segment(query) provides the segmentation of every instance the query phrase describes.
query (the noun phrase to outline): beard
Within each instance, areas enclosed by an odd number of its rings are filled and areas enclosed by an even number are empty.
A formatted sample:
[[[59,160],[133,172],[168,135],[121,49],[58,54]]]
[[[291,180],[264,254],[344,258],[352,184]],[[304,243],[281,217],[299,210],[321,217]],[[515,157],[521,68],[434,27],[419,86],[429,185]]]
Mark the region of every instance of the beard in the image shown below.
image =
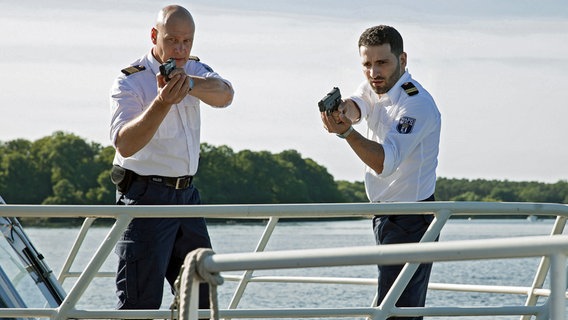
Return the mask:
[[[397,66],[392,74],[386,78],[380,77],[368,79],[371,87],[375,93],[379,94],[383,94],[388,92],[396,83],[400,78],[401,74],[401,69],[400,60],[397,64]],[[373,86],[371,82],[373,80],[385,80],[385,82],[384,86],[379,87]]]

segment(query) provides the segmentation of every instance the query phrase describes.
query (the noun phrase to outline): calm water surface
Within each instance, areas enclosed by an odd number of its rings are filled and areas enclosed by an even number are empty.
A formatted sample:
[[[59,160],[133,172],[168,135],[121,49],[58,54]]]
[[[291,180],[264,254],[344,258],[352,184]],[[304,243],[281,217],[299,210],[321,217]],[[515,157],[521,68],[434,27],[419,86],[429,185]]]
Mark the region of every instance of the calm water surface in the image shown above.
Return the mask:
[[[366,307],[370,305],[376,290],[374,286],[351,285],[297,284],[252,283],[240,303],[240,308],[285,307]],[[285,222],[277,226],[266,250],[277,250],[374,245],[370,220],[344,221],[306,222]],[[539,262],[537,258],[522,259],[435,263],[430,282],[496,285],[530,286]],[[441,236],[441,241],[537,235],[548,235],[554,221],[498,220],[457,220],[449,222]],[[210,224],[210,231],[215,253],[248,252],[253,251],[264,228],[263,224]],[[79,229],[54,228],[50,229],[30,228],[26,232],[56,274],[60,272],[63,262]],[[435,306],[479,306],[523,303],[525,298],[521,296],[508,296],[491,294],[444,292],[431,290],[426,305]],[[299,269],[277,271],[259,271],[254,275],[331,276],[353,276],[363,278],[377,278],[376,266],[347,267]],[[78,305],[82,308],[114,308],[116,302],[113,279],[97,279],[90,287]],[[99,227],[90,231],[78,262],[71,270],[81,270],[104,238],[108,228]],[[237,283],[227,281],[219,289],[219,300],[221,307],[227,307]],[[115,271],[116,258],[113,253],[103,266],[103,271]],[[173,298],[166,287],[162,308],[168,308]],[[68,292],[73,285],[74,279],[68,279],[63,285]],[[518,317],[491,317],[486,319],[518,319]]]

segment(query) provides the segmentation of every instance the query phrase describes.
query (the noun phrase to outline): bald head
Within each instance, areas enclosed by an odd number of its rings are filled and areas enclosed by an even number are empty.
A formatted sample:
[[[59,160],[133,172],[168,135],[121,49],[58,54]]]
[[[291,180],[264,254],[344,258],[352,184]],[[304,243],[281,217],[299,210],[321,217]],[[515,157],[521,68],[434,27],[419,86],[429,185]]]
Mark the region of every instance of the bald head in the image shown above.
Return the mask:
[[[195,25],[192,16],[188,10],[181,6],[177,5],[170,5],[163,8],[158,14],[156,24],[156,28],[159,30],[163,29],[167,24],[174,23],[189,23],[194,29]]]

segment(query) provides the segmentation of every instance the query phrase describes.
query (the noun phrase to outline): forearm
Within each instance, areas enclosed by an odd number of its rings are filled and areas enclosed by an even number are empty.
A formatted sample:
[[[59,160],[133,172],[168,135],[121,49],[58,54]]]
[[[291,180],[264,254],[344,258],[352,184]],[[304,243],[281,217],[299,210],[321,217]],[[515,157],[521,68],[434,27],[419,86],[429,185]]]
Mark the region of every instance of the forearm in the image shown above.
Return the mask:
[[[195,77],[191,76],[194,82],[194,88],[188,93],[191,95],[196,97],[205,103],[212,106],[217,107],[221,107],[229,105],[232,101],[233,97],[233,91],[231,87],[225,82],[220,79],[216,78],[211,78]]]
[[[329,132],[334,133],[342,138],[346,139],[350,146],[361,160],[378,174],[382,173],[385,155],[383,146],[376,142],[366,138],[353,129],[352,124],[354,120],[359,120],[361,114],[359,108],[356,103],[348,99],[343,102],[338,111],[331,114],[327,112],[321,112],[321,118],[325,127]]]
[[[385,156],[383,146],[375,141],[370,140],[366,138],[360,134],[354,129],[346,138],[346,140],[350,146],[354,151],[359,158],[368,166],[378,174],[382,173],[383,169],[384,160]]]
[[[149,107],[141,114],[123,126],[118,133],[115,144],[116,145],[116,149],[122,157],[130,157],[143,148],[152,138],[158,129],[163,120],[169,111],[171,104],[168,104],[155,99]]]

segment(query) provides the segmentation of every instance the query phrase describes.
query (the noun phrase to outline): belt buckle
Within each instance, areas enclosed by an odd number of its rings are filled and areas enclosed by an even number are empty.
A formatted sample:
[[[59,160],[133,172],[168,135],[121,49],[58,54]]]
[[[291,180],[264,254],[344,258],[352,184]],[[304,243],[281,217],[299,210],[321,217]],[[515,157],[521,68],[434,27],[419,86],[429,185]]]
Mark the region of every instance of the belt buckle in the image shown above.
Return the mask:
[[[176,181],[175,189],[183,189],[187,188],[187,179],[185,178],[177,178]]]

